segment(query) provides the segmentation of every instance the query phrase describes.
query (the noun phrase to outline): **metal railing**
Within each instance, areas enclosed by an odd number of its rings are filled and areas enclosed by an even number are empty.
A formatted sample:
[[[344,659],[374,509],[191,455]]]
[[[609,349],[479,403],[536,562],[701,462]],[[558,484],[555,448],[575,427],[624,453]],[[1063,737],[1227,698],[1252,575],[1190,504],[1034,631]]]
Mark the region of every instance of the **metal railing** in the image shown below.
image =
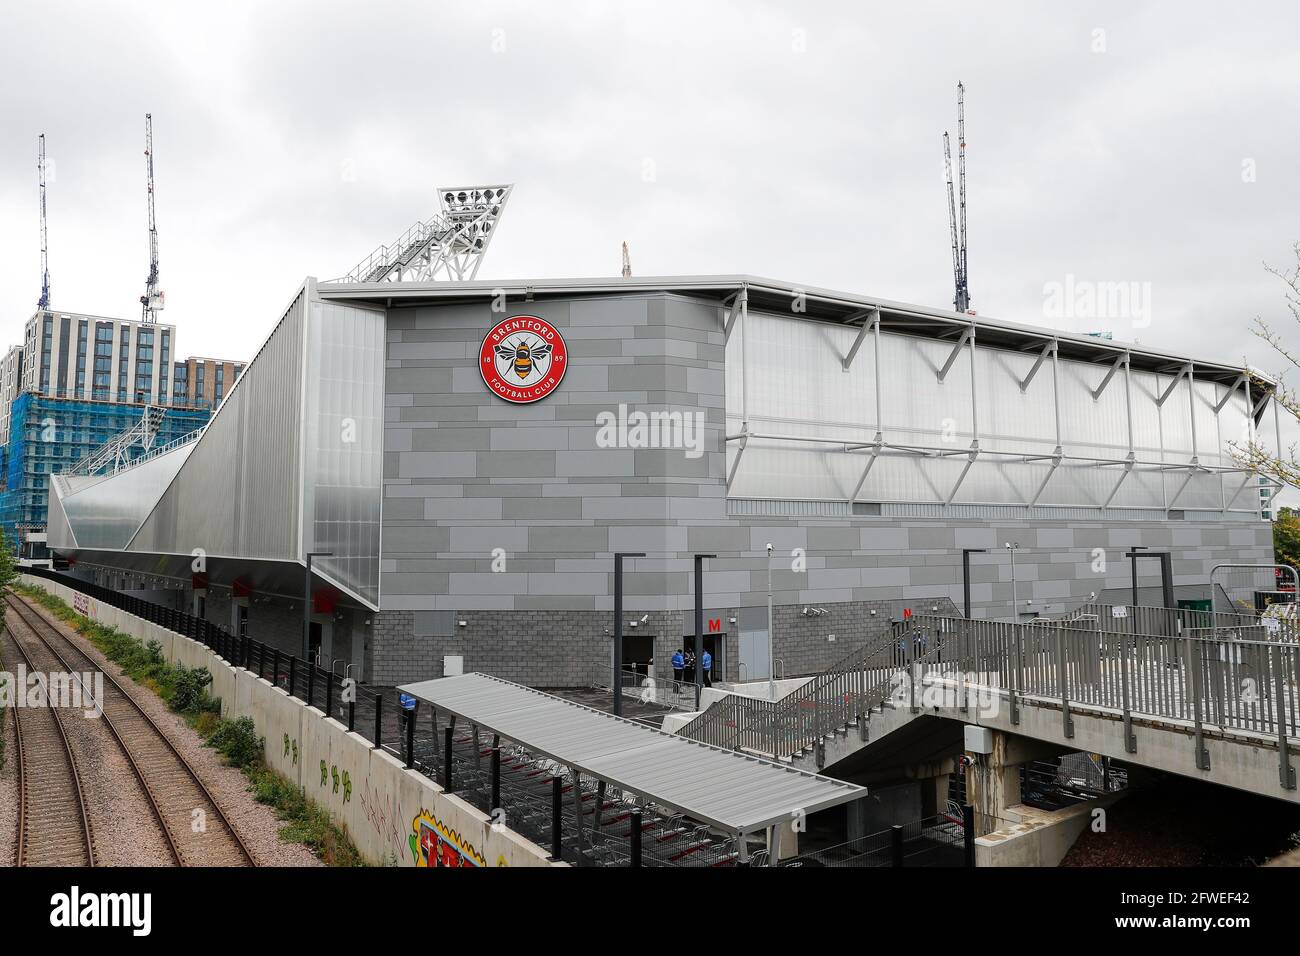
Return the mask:
[[[232,666],[243,668],[283,689],[290,695],[336,719],[378,747],[393,736],[391,728],[386,731],[383,693],[332,673],[315,662],[308,661],[246,635],[235,635],[222,626],[173,608],[161,605],[52,570],[38,567],[24,567],[24,573],[58,583],[83,593],[93,600],[119,609],[203,644]],[[267,741],[267,747],[275,746],[277,742]]]
[[[680,734],[705,743],[777,757],[790,757],[814,746],[830,732],[862,718],[870,710],[881,705],[895,685],[901,669],[926,653],[927,636],[915,634],[911,623],[896,625],[852,652],[824,672],[776,702],[732,694],[717,702],[680,730]]]
[[[857,867],[900,867],[975,866],[974,810],[970,805],[950,805],[948,811],[884,829],[840,844],[803,853],[780,862],[779,866]]]
[[[892,699],[918,712],[928,684],[953,691],[940,699],[957,710],[968,710],[974,691],[982,705],[1008,706],[1011,725],[1019,725],[1022,706],[1046,705],[1060,711],[1064,738],[1074,737],[1072,708],[1085,707],[1122,721],[1125,751],[1137,752],[1131,723],[1135,716],[1186,722],[1194,733],[1197,767],[1208,770],[1210,758],[1203,743],[1205,733],[1249,732],[1277,740],[1280,780],[1287,790],[1296,786],[1289,756],[1300,733],[1300,644],[1277,639],[1253,640],[1239,637],[1243,629],[1186,628],[1172,635],[1099,630],[1095,618],[1017,624],[918,614],[886,637],[868,644],[781,701],[772,702],[728,695],[679,731],[702,742],[777,758],[797,757]]]
[[[695,684],[693,680],[677,680],[655,676],[645,665],[624,664],[620,672],[620,690],[623,696],[643,703],[654,704],[673,710],[693,710],[695,706]],[[592,688],[612,690],[612,663],[608,661],[595,661],[590,664],[590,677],[589,684]]]

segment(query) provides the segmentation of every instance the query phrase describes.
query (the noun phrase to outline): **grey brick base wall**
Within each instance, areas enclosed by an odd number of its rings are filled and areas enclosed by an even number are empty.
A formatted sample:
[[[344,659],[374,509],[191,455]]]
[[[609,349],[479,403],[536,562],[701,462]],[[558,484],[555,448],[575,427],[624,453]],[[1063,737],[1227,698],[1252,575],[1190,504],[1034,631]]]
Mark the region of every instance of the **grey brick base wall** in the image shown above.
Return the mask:
[[[610,612],[570,611],[464,611],[453,617],[454,635],[417,635],[413,612],[384,612],[378,616],[372,637],[373,665],[369,670],[375,683],[389,685],[443,676],[443,656],[463,655],[465,671],[486,673],[535,687],[574,687],[609,681],[613,623]],[[907,601],[849,602],[821,606],[827,614],[803,615],[803,604],[774,607],[776,639],[773,646],[779,674],[793,676],[819,672],[888,629],[907,606],[922,614],[934,607],[942,614],[957,614],[957,608],[945,597]],[[658,678],[670,678],[672,652],[683,645],[684,633],[694,630],[694,611],[651,612],[642,624],[639,615],[625,614],[625,636],[653,635],[654,672]],[[746,679],[739,665],[739,608],[706,610],[706,619],[720,620],[725,646],[716,654],[715,679],[734,681]],[[627,625],[638,620],[636,629]]]

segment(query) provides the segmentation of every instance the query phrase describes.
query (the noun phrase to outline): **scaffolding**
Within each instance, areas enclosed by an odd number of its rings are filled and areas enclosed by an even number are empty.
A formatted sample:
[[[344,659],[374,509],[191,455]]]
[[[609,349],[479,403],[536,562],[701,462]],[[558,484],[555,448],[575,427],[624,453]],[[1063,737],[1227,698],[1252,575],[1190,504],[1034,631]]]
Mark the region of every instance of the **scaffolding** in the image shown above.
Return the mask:
[[[167,407],[77,399],[54,398],[31,392],[19,395],[12,404],[10,440],[4,462],[3,488],[0,492],[0,525],[8,541],[21,542],[22,533],[45,530],[50,475],[68,472],[80,465],[80,473],[91,474],[86,465],[108,446],[113,453],[95,469],[128,465],[155,449],[178,442],[207,425],[212,413],[210,409]],[[137,431],[147,420],[150,432],[149,442],[122,442],[122,436]]]

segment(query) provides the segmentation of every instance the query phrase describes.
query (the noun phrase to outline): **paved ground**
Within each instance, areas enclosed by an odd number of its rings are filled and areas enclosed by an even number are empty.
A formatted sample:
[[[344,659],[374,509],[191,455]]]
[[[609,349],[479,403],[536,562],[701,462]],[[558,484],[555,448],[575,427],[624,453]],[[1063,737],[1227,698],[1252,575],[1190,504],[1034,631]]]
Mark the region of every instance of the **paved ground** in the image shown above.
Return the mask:
[[[538,688],[543,691],[609,713],[613,711],[612,693],[606,689],[582,688]],[[664,717],[673,711],[669,708],[655,704],[645,704],[634,698],[625,695],[623,702],[623,713],[625,717],[646,722],[657,728],[661,725]]]

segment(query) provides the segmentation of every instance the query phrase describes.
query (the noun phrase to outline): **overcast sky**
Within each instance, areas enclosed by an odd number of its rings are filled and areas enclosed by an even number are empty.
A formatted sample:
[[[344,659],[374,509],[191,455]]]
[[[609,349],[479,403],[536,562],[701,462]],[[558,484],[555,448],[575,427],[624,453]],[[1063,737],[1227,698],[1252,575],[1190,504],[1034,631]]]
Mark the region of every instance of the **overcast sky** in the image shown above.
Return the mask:
[[[971,305],[983,315],[1075,331],[1105,330],[1152,347],[1277,370],[1278,361],[1246,332],[1253,315],[1285,320],[1281,285],[1261,264],[1290,265],[1300,232],[1299,7],[1293,2],[1177,5],[1065,4],[653,3],[113,3],[10,5],[0,37],[0,333],[16,344],[40,294],[36,138],[44,131],[53,172],[48,197],[53,305],[61,309],[135,318],[148,269],[142,116],[153,112],[162,282],[180,353],[247,359],[306,274],[328,280],[437,209],[437,185],[511,181],[517,187],[480,279],[618,275],[624,238],[638,275],[743,272],[942,307],[953,297],[940,136],[956,129],[955,84],[966,83]],[[1068,283],[1136,283],[1133,314],[1071,316],[1053,308],[1045,287]]]

